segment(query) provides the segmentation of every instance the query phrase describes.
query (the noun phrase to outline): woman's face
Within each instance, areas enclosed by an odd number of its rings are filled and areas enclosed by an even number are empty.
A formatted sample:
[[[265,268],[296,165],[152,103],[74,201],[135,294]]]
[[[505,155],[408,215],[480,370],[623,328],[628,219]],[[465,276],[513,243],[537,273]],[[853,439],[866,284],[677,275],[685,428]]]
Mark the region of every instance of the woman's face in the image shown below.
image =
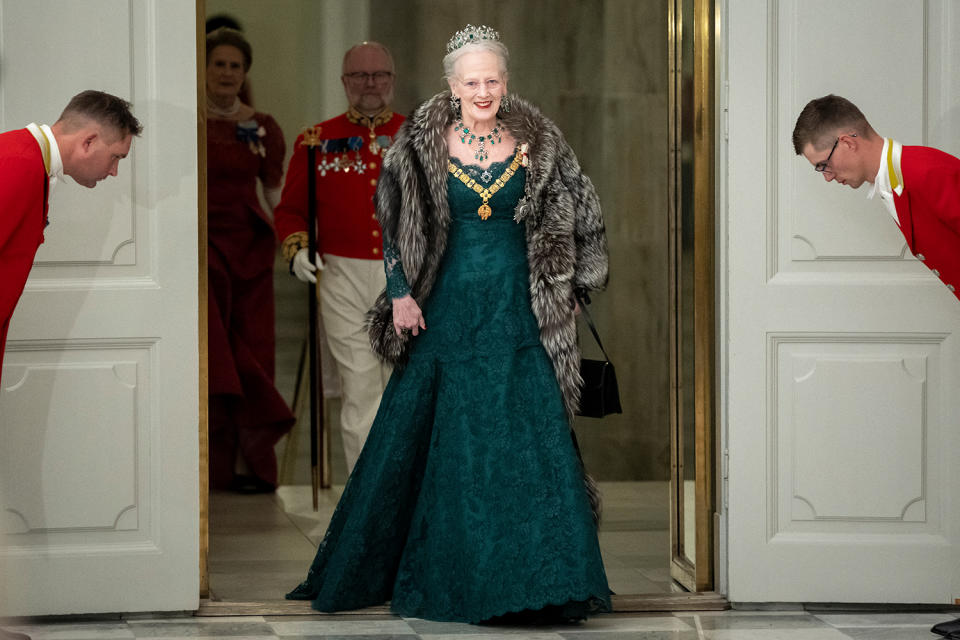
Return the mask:
[[[461,108],[464,120],[468,127],[473,123],[495,121],[502,97],[506,95],[507,83],[506,75],[501,73],[498,58],[494,53],[487,51],[466,53],[456,61],[454,68],[456,78],[450,81],[451,92],[461,98]]]
[[[244,67],[244,56],[241,50],[231,45],[219,45],[210,52],[206,72],[206,86],[208,95],[215,98],[231,99],[237,96],[243,84],[246,74]]]

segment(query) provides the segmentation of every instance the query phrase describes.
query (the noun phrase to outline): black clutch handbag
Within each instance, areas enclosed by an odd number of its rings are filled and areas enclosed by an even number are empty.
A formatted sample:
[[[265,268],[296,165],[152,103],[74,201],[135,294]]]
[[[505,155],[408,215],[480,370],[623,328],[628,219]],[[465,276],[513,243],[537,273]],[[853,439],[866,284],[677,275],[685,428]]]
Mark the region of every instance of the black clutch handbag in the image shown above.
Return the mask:
[[[603,353],[604,360],[597,360],[581,358],[580,371],[583,382],[581,393],[580,403],[577,414],[585,417],[600,418],[606,415],[616,413],[622,413],[617,380],[614,367],[605,351],[598,333],[587,308],[589,297],[584,293],[578,293],[576,296],[582,312],[598,345]]]

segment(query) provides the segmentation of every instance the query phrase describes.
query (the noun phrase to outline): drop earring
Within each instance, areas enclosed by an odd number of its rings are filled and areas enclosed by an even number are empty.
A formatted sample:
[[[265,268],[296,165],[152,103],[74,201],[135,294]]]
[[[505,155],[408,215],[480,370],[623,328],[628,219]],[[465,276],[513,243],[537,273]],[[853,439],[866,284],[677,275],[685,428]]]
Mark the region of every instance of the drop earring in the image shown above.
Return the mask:
[[[460,97],[451,94],[450,101],[450,108],[454,118],[458,120],[461,116],[461,101]]]

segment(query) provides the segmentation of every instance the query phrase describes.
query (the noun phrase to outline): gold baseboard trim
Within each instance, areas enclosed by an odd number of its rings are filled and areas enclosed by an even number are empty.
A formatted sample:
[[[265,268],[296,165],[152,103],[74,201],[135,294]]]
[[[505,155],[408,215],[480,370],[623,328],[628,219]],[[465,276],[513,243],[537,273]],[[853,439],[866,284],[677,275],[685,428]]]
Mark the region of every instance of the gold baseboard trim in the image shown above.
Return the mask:
[[[697,593],[674,593],[630,595],[615,595],[611,597],[614,613],[635,612],[663,612],[686,611],[718,611],[725,610],[730,608],[729,602],[722,596],[714,592],[701,592]]]
[[[323,614],[312,609],[309,601],[295,601],[283,600],[256,602],[235,602],[202,600],[195,616],[202,617],[242,616],[248,615],[267,616],[314,616],[327,615],[350,616],[356,615],[371,616],[392,616],[388,606],[384,605],[333,614]],[[729,609],[729,603],[721,596],[713,592],[697,593],[654,594],[640,595],[613,595],[612,600],[614,613],[643,612],[703,611],[715,611]]]

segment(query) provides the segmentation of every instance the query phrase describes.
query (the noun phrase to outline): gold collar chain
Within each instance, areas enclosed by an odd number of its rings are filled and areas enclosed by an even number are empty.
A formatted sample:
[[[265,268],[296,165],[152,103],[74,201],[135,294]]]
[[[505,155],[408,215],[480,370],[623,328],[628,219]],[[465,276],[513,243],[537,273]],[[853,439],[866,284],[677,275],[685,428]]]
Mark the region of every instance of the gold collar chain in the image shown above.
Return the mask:
[[[393,117],[393,113],[388,107],[377,114],[371,117],[364,114],[351,105],[346,113],[347,118],[351,123],[366,126],[372,130],[390,121]]]
[[[386,108],[376,115],[371,117],[361,113],[356,108],[351,105],[346,114],[347,118],[351,123],[356,125],[367,126],[369,130],[369,148],[371,153],[375,155],[381,155],[382,148],[378,142],[377,137],[376,128],[389,122],[393,117],[393,112],[388,108]]]
[[[518,150],[511,163],[489,188],[482,186],[474,179],[469,176],[463,169],[448,161],[448,171],[468,188],[479,194],[483,201],[477,212],[481,220],[487,220],[493,211],[488,204],[489,199],[507,183],[521,165],[522,155]]]

